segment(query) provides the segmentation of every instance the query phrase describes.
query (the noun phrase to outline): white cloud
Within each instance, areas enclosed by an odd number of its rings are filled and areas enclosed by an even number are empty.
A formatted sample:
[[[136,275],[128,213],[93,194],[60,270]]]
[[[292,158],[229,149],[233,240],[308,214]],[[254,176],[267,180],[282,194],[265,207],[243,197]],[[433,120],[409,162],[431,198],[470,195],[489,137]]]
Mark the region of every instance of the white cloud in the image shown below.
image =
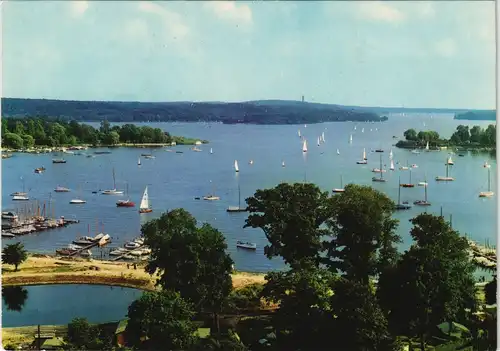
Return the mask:
[[[173,39],[182,39],[188,35],[190,31],[188,26],[185,23],[181,15],[169,9],[164,5],[157,3],[146,1],[141,1],[139,4],[139,10],[143,12],[152,14],[158,16],[162,21],[167,33],[167,37]]]
[[[361,2],[357,3],[358,10],[357,13],[360,18],[369,20],[396,23],[404,21],[406,19],[406,15],[401,11],[390,4],[385,2],[377,1],[370,1],[368,2]]]
[[[454,56],[457,50],[455,42],[453,39],[448,38],[439,41],[434,44],[434,48],[436,53],[440,55],[445,57],[449,57]]]
[[[252,25],[252,11],[248,5],[235,2],[236,1],[211,1],[206,3],[206,7],[210,9],[221,19],[233,22],[239,25]]]
[[[71,1],[70,5],[71,7],[70,8],[71,12],[74,17],[81,17],[87,10],[89,6],[89,2],[84,0],[80,0],[76,1]]]

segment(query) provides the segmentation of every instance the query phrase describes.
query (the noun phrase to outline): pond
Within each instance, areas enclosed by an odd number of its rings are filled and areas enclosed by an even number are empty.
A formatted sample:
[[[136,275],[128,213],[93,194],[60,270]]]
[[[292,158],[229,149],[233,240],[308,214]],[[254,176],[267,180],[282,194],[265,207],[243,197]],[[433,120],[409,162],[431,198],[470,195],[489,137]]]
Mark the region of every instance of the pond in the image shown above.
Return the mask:
[[[73,318],[80,317],[86,318],[90,323],[100,323],[117,321],[125,317],[128,311],[128,306],[142,295],[142,290],[113,286],[76,284],[45,285],[18,287],[2,287],[2,327],[16,327],[36,325],[61,325],[68,324]]]

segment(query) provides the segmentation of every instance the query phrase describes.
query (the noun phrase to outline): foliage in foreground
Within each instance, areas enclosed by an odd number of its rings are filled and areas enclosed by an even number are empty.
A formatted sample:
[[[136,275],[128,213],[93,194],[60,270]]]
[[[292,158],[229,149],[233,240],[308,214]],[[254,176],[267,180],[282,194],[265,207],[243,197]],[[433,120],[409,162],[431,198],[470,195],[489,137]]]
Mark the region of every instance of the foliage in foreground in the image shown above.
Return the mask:
[[[23,244],[19,242],[7,245],[2,252],[2,259],[3,263],[7,264],[14,265],[16,271],[18,271],[18,266],[22,263],[27,260],[28,256]]]

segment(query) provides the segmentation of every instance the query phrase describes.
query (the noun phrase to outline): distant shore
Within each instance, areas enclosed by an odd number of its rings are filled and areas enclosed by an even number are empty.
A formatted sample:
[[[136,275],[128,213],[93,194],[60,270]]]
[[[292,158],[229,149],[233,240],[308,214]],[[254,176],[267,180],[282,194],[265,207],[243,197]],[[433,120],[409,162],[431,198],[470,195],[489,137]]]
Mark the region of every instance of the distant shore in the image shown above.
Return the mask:
[[[2,286],[61,284],[89,284],[106,285],[127,287],[150,291],[155,290],[155,282],[158,276],[151,276],[144,271],[144,264],[137,265],[137,269],[133,269],[133,264],[124,262],[114,262],[97,260],[75,259],[67,259],[35,254],[30,254],[27,260],[19,266],[19,271],[15,272],[11,265],[2,264]],[[253,283],[265,283],[264,274],[258,274],[242,272],[234,272],[232,275],[233,287],[237,289]]]

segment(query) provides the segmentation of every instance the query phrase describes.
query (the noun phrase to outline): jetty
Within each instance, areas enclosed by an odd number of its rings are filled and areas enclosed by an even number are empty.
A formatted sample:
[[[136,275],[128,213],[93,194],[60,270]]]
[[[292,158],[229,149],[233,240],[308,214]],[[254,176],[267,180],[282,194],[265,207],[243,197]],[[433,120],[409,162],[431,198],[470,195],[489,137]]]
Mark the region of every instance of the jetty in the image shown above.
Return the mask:
[[[485,245],[478,244],[478,243],[469,239],[468,238],[468,242],[470,247],[469,253],[469,257],[474,261],[474,263],[483,268],[488,269],[496,269],[497,265],[497,261],[496,248],[490,247],[488,243],[485,243]]]

